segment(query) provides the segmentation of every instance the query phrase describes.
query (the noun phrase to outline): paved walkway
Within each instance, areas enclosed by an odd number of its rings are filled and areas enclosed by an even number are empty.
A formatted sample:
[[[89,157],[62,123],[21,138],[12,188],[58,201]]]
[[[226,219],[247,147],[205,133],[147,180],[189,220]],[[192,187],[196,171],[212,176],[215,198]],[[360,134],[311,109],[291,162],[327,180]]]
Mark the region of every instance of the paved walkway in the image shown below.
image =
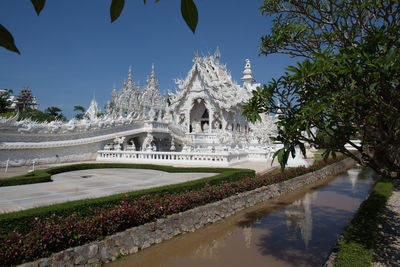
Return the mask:
[[[81,199],[98,197],[148,188],[164,185],[178,183],[210,176],[215,175],[211,173],[170,173],[154,170],[132,169],[90,169],[57,174],[52,176],[53,182],[36,184],[4,187],[0,187],[0,213],[22,210],[31,208]],[[246,168],[253,169],[259,173],[265,172],[275,167],[277,163],[272,166],[270,161],[268,162],[246,162],[234,165],[229,167],[236,168]],[[33,168],[28,166],[9,168],[7,173],[7,177],[19,175],[26,173]],[[49,164],[36,166],[35,169],[43,169],[55,166],[65,165],[74,163],[65,163],[61,164]],[[90,161],[93,162],[100,163],[95,161]]]
[[[382,224],[381,224],[378,232],[377,241],[374,257],[374,266],[400,266],[400,180],[396,179],[394,188],[392,196],[390,197],[388,201],[382,217]]]

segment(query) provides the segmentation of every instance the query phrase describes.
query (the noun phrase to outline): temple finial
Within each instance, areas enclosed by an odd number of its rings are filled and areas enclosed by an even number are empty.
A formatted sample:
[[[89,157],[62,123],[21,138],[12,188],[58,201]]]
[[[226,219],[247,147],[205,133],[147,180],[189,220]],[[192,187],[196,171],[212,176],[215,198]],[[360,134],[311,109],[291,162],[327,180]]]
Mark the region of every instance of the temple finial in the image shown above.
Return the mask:
[[[113,99],[114,101],[114,97],[115,98],[117,94],[116,89],[116,85],[114,82],[113,88],[113,92],[112,90],[111,96]]]
[[[241,82],[242,80],[244,84],[243,85],[249,89],[250,89],[253,82],[255,82],[254,78],[252,76],[252,71],[250,61],[251,60],[247,59],[246,60],[245,68],[243,72],[243,77],[241,78]]]
[[[152,65],[151,78],[151,80],[154,80],[155,78],[154,64],[153,62]]]
[[[217,46],[216,50],[214,55],[216,59],[219,59],[221,56],[220,49],[219,51],[219,46]]]
[[[131,66],[129,66],[128,81],[131,82],[132,82],[132,71]]]

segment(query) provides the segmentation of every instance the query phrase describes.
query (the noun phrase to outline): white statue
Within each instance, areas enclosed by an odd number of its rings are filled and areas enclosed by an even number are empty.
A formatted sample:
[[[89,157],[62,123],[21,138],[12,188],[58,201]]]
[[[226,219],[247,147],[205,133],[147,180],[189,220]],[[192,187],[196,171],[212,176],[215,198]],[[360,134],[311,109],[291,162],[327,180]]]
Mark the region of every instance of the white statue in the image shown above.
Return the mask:
[[[125,139],[125,137],[120,137],[116,136],[116,138],[114,140],[114,150],[120,151],[121,149],[122,151],[122,145]]]
[[[203,124],[203,130],[204,132],[208,132],[209,128],[209,126],[207,122]]]
[[[194,132],[197,133],[201,133],[202,131],[201,126],[201,122],[194,122]]]
[[[147,133],[147,135],[144,140],[143,142],[142,151],[144,151],[151,150],[152,146],[153,139],[153,135],[151,133]]]
[[[175,141],[174,137],[172,137],[171,142],[170,151],[175,151],[176,149],[175,145]]]

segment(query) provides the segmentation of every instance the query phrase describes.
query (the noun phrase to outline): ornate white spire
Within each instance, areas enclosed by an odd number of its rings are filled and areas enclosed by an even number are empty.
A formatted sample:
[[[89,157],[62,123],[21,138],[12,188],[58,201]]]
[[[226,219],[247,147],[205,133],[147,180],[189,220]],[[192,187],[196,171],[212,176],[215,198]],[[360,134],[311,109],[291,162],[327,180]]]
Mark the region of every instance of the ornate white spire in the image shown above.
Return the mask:
[[[254,78],[252,77],[252,73],[250,61],[249,59],[246,59],[246,63],[245,68],[243,72],[243,76],[241,79],[242,82],[243,80],[243,86],[249,90],[253,89],[252,88],[252,83],[255,82]]]
[[[151,77],[150,78],[153,83],[155,80],[155,75],[154,66],[154,62],[152,65]]]
[[[217,47],[214,55],[216,59],[218,59],[222,56],[221,55],[218,45]]]
[[[113,88],[113,90],[111,94],[112,99],[114,100],[117,95],[116,89],[116,85],[114,83]]]
[[[128,83],[132,83],[132,71],[131,66],[129,66],[128,81]]]
[[[140,102],[142,106],[142,107],[147,108],[154,109],[152,110],[160,111],[164,110],[166,104],[165,102],[165,98],[164,98],[159,90],[159,85],[157,79],[156,81],[154,64],[152,64],[152,68],[150,77],[151,78],[147,77],[146,84],[141,94]]]
[[[93,98],[89,107],[85,113],[85,117],[86,117],[91,120],[95,120],[97,117],[97,115],[100,111],[98,107],[98,105],[95,99]]]
[[[252,71],[250,61],[249,59],[246,59],[246,63],[245,68],[243,72],[243,77],[241,79],[244,83],[248,82],[251,83],[255,81],[253,77],[252,76]]]

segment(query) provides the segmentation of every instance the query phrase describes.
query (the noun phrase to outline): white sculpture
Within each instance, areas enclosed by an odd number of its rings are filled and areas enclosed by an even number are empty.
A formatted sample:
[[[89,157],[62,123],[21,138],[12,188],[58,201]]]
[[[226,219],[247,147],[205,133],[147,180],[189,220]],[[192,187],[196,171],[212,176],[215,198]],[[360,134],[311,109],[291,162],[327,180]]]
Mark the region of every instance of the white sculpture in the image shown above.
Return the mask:
[[[147,135],[144,140],[143,143],[142,147],[142,151],[147,151],[152,149],[153,135],[151,133],[147,133]]]
[[[256,140],[258,144],[270,144],[271,142],[270,136],[271,137],[276,136],[277,132],[277,128],[275,123],[276,119],[272,117],[265,114],[260,114],[261,120],[262,121],[256,121],[253,125],[252,123],[249,125],[250,129],[250,137],[255,140]]]
[[[101,112],[95,99],[93,98],[89,107],[86,112],[85,111],[84,117],[88,118],[91,121],[93,121],[97,119],[99,113]]]
[[[172,137],[171,142],[170,151],[175,151],[176,149],[175,145],[175,141],[174,137]]]
[[[122,145],[125,140],[125,137],[120,137],[116,136],[114,140],[114,150],[120,151],[121,149],[122,151]]]

